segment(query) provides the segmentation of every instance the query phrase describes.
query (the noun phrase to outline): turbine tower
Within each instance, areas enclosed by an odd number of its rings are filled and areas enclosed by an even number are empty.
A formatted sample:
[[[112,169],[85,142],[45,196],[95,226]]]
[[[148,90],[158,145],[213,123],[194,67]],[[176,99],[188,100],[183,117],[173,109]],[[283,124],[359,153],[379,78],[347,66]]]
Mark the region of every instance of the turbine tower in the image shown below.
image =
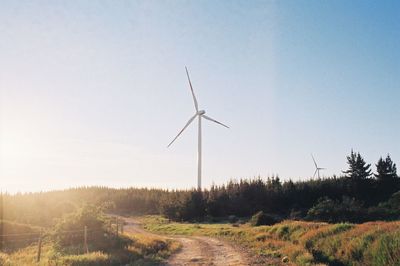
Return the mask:
[[[313,176],[313,179],[318,172],[318,178],[320,178],[320,170],[324,170],[327,168],[323,168],[319,167],[318,166],[315,159],[313,155],[311,153],[311,156],[312,158],[316,169]]]
[[[199,110],[198,104],[192,85],[187,68],[188,67],[185,67],[188,80],[190,86],[191,92],[193,98],[195,110],[195,114],[191,117],[183,128],[177,135],[168,145],[167,147],[170,147],[175,141],[183,132],[195,119],[197,116],[198,120],[198,190],[201,191],[201,186],[202,164],[202,118],[211,121],[227,128],[229,128],[228,126],[212,118],[205,115],[206,112],[203,110]]]

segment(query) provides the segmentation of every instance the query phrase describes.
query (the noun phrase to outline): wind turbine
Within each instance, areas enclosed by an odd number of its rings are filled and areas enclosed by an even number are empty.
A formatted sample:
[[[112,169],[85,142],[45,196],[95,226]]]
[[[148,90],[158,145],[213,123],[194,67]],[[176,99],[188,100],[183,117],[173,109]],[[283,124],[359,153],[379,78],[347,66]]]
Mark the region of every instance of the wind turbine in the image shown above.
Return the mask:
[[[195,110],[195,114],[191,117],[183,128],[177,135],[168,145],[167,147],[170,147],[174,142],[183,132],[195,119],[196,118],[198,118],[198,190],[201,191],[201,185],[202,163],[202,118],[211,121],[227,128],[229,128],[228,126],[212,118],[205,115],[206,112],[203,110],[199,110],[198,104],[192,85],[189,75],[187,67],[185,67],[187,76],[191,91],[194,103]]]
[[[318,178],[320,178],[320,170],[324,170],[327,168],[323,168],[319,167],[318,166],[315,159],[313,155],[311,153],[311,156],[312,158],[316,169],[313,176],[313,179],[318,172]]]

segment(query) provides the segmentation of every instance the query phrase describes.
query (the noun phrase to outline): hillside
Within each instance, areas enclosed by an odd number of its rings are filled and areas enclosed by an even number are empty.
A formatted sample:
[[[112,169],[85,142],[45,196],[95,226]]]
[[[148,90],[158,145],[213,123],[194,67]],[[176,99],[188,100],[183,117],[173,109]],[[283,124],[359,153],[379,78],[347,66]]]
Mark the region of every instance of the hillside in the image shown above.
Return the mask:
[[[253,227],[246,224],[195,224],[170,222],[166,219],[155,216],[148,216],[141,219],[147,230],[163,234],[186,235],[204,235],[224,238],[249,248],[259,256],[275,257],[294,265],[312,265],[316,264],[337,265],[379,266],[380,265],[395,266],[400,264],[400,222],[372,222],[361,224],[340,223],[335,224],[295,221],[286,221],[270,226],[263,226]]]
[[[179,243],[160,236],[150,236],[146,234],[123,232],[123,222],[105,215],[97,208],[93,206],[85,206],[65,216],[56,223],[54,227],[44,228],[38,228],[33,226],[7,222],[4,223],[5,232],[2,250],[0,252],[0,265],[5,266],[36,265],[65,265],[69,266],[88,265],[104,266],[109,265],[157,265],[180,247]]]

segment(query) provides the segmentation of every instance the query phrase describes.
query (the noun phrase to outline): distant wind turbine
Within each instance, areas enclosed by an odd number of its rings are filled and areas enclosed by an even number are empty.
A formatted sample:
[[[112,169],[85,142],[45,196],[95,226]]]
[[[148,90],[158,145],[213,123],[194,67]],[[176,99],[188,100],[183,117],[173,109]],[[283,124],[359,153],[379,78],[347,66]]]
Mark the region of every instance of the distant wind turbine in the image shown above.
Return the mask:
[[[201,184],[202,164],[202,133],[201,126],[202,118],[206,119],[213,122],[223,126],[227,128],[229,128],[228,126],[209,117],[204,114],[207,113],[203,110],[199,110],[198,104],[192,85],[187,68],[188,67],[185,67],[187,76],[191,91],[194,103],[195,111],[196,112],[193,117],[191,117],[183,128],[178,134],[168,145],[169,148],[174,142],[183,132],[194,120],[197,116],[198,118],[198,190],[201,191]]]
[[[327,168],[323,168],[319,167],[318,166],[315,159],[313,155],[311,153],[311,156],[312,158],[316,169],[314,173],[313,178],[314,178],[316,174],[318,174],[318,178],[320,178],[320,170],[324,170]]]

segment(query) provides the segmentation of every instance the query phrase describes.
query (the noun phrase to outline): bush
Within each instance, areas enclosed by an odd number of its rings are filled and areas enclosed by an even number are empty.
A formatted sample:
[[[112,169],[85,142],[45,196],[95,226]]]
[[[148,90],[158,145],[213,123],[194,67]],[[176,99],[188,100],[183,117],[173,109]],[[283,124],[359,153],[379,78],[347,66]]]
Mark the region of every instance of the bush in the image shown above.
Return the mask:
[[[250,225],[254,226],[269,225],[273,225],[279,222],[279,220],[275,217],[271,215],[266,214],[262,211],[260,211],[251,217],[250,221]]]
[[[107,219],[97,206],[90,205],[85,205],[74,212],[64,216],[55,226],[52,235],[55,245],[56,250],[68,253],[79,253],[83,251],[84,228],[87,227],[87,241],[90,251],[105,251],[115,247],[123,247],[129,244],[127,239],[119,237],[118,240],[113,233],[107,230],[106,221]]]
[[[327,197],[324,197],[319,199],[317,204],[308,210],[307,217],[308,220],[314,220],[328,222],[332,223],[345,222],[354,222],[356,223],[364,221],[367,211],[362,205],[362,204],[353,198],[343,197],[341,201],[335,201]]]

